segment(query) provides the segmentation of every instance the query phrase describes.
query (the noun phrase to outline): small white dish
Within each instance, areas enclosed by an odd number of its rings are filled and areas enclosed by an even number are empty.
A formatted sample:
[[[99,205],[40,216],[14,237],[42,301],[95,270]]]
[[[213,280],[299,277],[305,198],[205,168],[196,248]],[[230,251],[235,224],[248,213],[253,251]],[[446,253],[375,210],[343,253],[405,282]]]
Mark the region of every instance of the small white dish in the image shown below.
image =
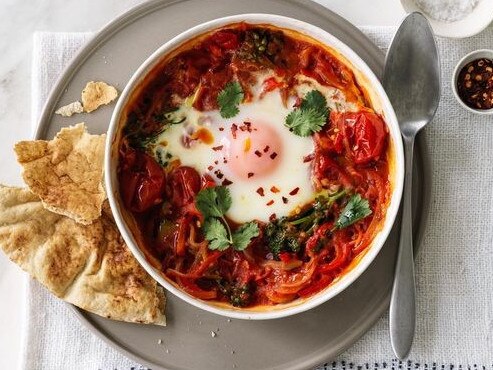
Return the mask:
[[[484,58],[493,60],[493,49],[481,49],[472,52],[463,57],[458,63],[455,68],[453,73],[451,82],[454,95],[457,100],[462,107],[467,110],[474,113],[482,115],[493,115],[493,108],[486,110],[479,109],[475,109],[469,106],[463,102],[458,93],[457,85],[457,81],[459,74],[464,66],[470,62],[477,59]]]
[[[457,21],[449,22],[437,20],[432,18],[427,14],[416,4],[415,0],[401,0],[401,4],[407,13],[418,11],[422,13],[429,21],[436,35],[439,36],[451,38],[463,38],[470,37],[479,33],[485,29],[493,20],[493,0],[479,0],[479,2],[472,12],[462,19]]]

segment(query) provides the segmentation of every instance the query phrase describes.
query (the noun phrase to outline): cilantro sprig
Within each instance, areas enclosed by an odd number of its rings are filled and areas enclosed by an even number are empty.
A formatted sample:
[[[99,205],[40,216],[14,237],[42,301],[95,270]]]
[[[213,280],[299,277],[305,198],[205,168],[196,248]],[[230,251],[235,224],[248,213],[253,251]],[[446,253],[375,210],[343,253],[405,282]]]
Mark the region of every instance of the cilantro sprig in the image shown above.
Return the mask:
[[[285,124],[294,134],[305,137],[321,130],[324,125],[326,124],[329,113],[329,111],[325,97],[317,90],[312,90],[306,94],[299,107],[294,110],[286,117]]]
[[[231,229],[224,216],[231,206],[232,201],[229,189],[223,186],[208,188],[200,191],[197,195],[195,203],[197,208],[202,214],[205,220],[203,227],[204,237],[209,242],[208,249],[223,251],[231,247],[238,251],[241,251],[247,248],[253,238],[259,236],[259,228],[256,222],[249,222],[243,224],[233,232]]]
[[[367,199],[362,198],[360,194],[356,194],[351,197],[339,216],[335,224],[335,228],[341,229],[347,227],[368,216],[372,213]]]
[[[238,105],[243,101],[244,97],[244,93],[242,87],[239,82],[235,81],[231,81],[225,85],[225,86],[220,92],[217,97],[217,102],[219,106],[220,110],[221,117],[226,118],[231,118],[238,114],[239,110]]]

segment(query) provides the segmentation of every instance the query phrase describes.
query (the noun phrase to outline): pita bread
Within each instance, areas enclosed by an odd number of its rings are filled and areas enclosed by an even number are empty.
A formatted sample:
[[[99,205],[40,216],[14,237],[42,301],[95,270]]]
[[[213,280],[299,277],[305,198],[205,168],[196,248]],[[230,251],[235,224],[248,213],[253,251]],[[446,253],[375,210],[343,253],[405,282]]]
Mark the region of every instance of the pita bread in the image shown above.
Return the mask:
[[[41,198],[46,208],[52,211],[69,217],[82,224],[89,224],[100,217],[102,204],[106,197],[103,182],[103,163],[105,140],[106,135],[92,135],[88,134],[84,122],[61,130],[52,141],[21,141],[14,146],[18,161],[23,167],[23,177],[30,190]]]
[[[91,112],[95,110],[102,105],[106,105],[110,103],[117,98],[118,94],[117,90],[112,86],[100,81],[99,82],[90,81],[86,85],[82,92],[81,97],[83,107],[85,112]]]
[[[82,105],[79,101],[75,101],[59,108],[59,109],[55,111],[55,114],[58,114],[65,117],[69,117],[77,113],[82,113],[84,110]]]
[[[164,309],[165,305],[164,291],[142,268],[128,250],[116,228],[106,201],[102,216],[90,225],[81,225],[66,217],[46,210],[37,196],[26,189],[8,187],[0,185],[0,247],[10,259],[35,278],[58,297],[83,309],[108,318],[130,322],[165,325]]]

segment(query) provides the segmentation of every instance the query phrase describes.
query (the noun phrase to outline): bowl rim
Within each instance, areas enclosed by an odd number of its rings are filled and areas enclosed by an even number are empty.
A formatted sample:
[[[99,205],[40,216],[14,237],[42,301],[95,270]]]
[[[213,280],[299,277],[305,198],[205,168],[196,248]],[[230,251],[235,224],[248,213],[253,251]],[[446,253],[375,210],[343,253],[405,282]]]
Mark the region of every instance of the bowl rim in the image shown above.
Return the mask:
[[[456,99],[463,108],[470,112],[481,115],[493,115],[493,108],[485,110],[476,109],[469,106],[460,98],[457,88],[457,80],[460,72],[465,65],[474,59],[481,58],[483,54],[489,55],[489,58],[493,60],[493,49],[478,49],[469,53],[462,57],[456,65],[452,74],[451,82],[452,88],[453,93]]]
[[[369,266],[380,251],[390,233],[398,212],[403,189],[404,173],[404,159],[402,139],[394,110],[379,80],[363,60],[348,46],[328,32],[316,26],[293,18],[272,14],[262,14],[250,13],[223,17],[199,24],[181,33],[162,45],[147,58],[134,73],[124,88],[113,112],[107,136],[104,162],[105,184],[110,205],[119,231],[132,253],[144,269],[165,289],[186,302],[206,311],[231,318],[253,320],[262,320],[286,317],[309,310],[333,298],[354,282]],[[122,215],[118,198],[118,182],[116,178],[116,170],[113,165],[113,145],[123,110],[134,90],[150,70],[154,68],[165,55],[191,38],[220,27],[236,22],[246,22],[252,24],[268,24],[305,34],[331,47],[347,59],[352,68],[356,68],[364,76],[380,101],[381,109],[385,114],[387,126],[394,145],[394,160],[393,187],[383,226],[374,238],[369,248],[353,267],[338,280],[321,292],[302,301],[296,301],[285,307],[274,306],[272,310],[257,311],[218,306],[196,298],[183,291],[163,277],[159,271],[151,265],[135,240]]]
[[[409,13],[416,11],[424,15],[430,23],[436,35],[438,36],[457,39],[471,37],[481,32],[491,24],[493,20],[493,12],[485,12],[483,8],[489,5],[493,4],[493,0],[485,0],[484,3],[490,2],[490,4],[482,5],[480,1],[472,11],[462,19],[456,21],[450,22],[443,21],[432,18],[419,7],[415,0],[399,0],[404,10]],[[476,22],[470,22],[473,18]]]

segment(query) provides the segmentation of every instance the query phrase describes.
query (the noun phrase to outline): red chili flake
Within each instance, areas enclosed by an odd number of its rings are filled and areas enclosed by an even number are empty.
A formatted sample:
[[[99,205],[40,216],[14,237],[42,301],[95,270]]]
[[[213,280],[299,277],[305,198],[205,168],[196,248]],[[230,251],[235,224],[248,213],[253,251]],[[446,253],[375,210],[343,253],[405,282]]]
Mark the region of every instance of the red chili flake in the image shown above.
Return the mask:
[[[207,167],[208,171],[212,171],[213,168],[215,168],[211,165]]]
[[[224,176],[224,175],[220,170],[216,170],[215,172],[214,170],[214,175],[215,173],[218,179],[222,179]]]
[[[297,194],[299,191],[300,189],[301,188],[297,187],[295,188],[290,192],[288,193],[292,196],[293,196]]]
[[[215,162],[214,160],[214,164],[218,165],[217,164],[219,163],[217,159]]]
[[[244,122],[244,126],[245,125],[248,132],[251,132],[251,124],[252,126],[251,122]]]
[[[265,204],[268,206],[270,206],[274,204],[274,200],[271,200]]]
[[[224,127],[219,127],[219,131],[224,131]]]
[[[223,158],[223,163],[226,164],[228,162],[226,158]]]
[[[314,158],[314,154],[312,153],[308,155],[303,158],[303,162],[306,163],[312,161]]]
[[[222,181],[222,185],[225,186],[231,185],[233,182],[227,179],[225,179]]]
[[[257,150],[254,152],[256,156],[257,155],[259,157],[263,156],[262,155],[262,153],[258,150]]]
[[[286,204],[288,203],[288,199],[287,198],[283,196],[282,199],[283,203]]]
[[[279,193],[280,191],[277,187],[273,186],[270,188],[270,191],[273,193]]]
[[[270,156],[270,157],[273,161],[277,156],[277,153],[275,152],[273,152]]]
[[[264,153],[268,152],[269,148],[270,149],[269,145],[268,145],[263,149]]]
[[[235,140],[236,139],[236,135],[238,128],[239,127],[235,124],[232,124],[231,128],[232,136]]]
[[[249,172],[247,175],[249,179],[250,178],[254,176],[254,173],[253,172]]]
[[[260,196],[264,196],[264,189],[261,187],[259,187],[256,191]]]
[[[219,151],[223,149],[223,145],[218,145],[220,146],[212,147],[212,150],[217,151]]]
[[[243,125],[239,126],[239,129],[244,132],[245,131],[247,130],[247,127]]]
[[[276,220],[277,217],[275,213],[274,213],[270,215],[269,220],[269,221],[274,222],[272,221]]]

